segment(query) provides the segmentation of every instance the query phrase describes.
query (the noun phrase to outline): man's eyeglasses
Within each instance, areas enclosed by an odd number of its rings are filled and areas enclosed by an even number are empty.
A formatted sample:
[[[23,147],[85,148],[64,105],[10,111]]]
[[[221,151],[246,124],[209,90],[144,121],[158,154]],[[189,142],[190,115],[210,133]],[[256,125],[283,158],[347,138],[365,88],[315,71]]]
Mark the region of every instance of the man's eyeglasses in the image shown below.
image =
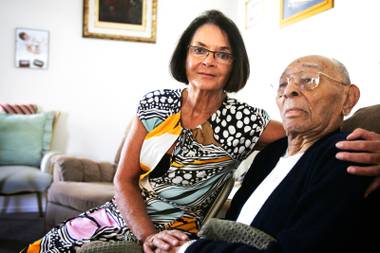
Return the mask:
[[[342,85],[349,85],[349,84],[342,81],[340,81],[322,72],[309,72],[301,71],[281,78],[280,83],[277,90],[277,97],[283,97],[286,88],[292,81],[303,91],[310,91],[318,87],[320,83],[320,81],[321,75],[333,81]]]
[[[191,46],[188,47],[191,54],[196,57],[204,59],[211,53],[212,53],[215,60],[219,63],[225,64],[229,64],[233,61],[233,57],[231,53],[220,51],[213,51],[206,48],[205,47],[189,45]]]

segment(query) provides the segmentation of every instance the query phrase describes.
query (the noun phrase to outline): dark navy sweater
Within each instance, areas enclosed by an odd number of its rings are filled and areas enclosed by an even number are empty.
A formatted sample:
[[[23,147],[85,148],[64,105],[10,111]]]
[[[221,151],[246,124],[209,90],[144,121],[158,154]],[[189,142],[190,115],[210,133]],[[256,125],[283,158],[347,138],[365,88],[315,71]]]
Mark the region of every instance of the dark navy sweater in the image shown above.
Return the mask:
[[[292,252],[380,252],[379,244],[376,240],[380,242],[380,226],[379,222],[380,212],[378,207],[379,201],[379,190],[366,199],[362,196],[373,178],[349,175],[346,171],[349,163],[338,160],[334,157],[338,151],[335,147],[336,142],[345,139],[346,134],[335,132],[313,144],[299,160],[284,179],[269,197],[252,222],[251,226],[258,228],[278,239],[276,243],[272,243],[268,249],[261,251],[244,244],[215,241],[204,239],[198,240],[187,249],[185,253],[200,252],[210,253],[217,252]],[[242,207],[251,194],[270,172],[287,149],[287,139],[284,138],[268,146],[258,154],[246,175],[241,187],[232,200],[226,219],[236,220]]]

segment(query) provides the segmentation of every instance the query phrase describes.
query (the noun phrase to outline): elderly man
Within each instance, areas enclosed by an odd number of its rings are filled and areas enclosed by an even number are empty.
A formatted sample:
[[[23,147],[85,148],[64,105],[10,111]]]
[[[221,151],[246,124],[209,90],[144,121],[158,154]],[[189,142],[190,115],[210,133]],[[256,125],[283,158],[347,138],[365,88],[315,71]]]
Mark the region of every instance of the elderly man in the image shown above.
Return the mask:
[[[261,250],[243,243],[236,243],[206,239],[201,239],[187,243],[182,248],[186,253],[197,252],[322,252],[377,252],[374,247],[376,233],[372,233],[371,226],[378,226],[378,215],[379,191],[375,191],[366,198],[362,197],[371,182],[371,177],[353,176],[347,173],[347,167],[356,165],[336,159],[337,149],[336,144],[346,139],[347,135],[339,131],[344,115],[349,114],[359,97],[359,89],[351,83],[346,68],[336,60],[314,55],[300,58],[291,63],[282,74],[278,87],[276,101],[280,111],[287,137],[271,144],[258,154],[244,179],[242,186],[236,194],[226,217],[259,229],[275,238],[266,249]],[[172,239],[165,241],[175,246],[176,240],[185,239],[185,236],[176,231],[172,231]]]

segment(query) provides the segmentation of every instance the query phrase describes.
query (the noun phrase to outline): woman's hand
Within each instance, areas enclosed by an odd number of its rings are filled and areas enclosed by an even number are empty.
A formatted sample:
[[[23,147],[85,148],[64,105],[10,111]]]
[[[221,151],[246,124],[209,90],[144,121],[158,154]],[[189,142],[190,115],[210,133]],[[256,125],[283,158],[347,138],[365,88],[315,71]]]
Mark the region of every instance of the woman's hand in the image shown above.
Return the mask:
[[[143,247],[145,253],[164,252],[176,252],[176,248],[184,243],[189,240],[188,236],[184,233],[178,230],[165,230],[158,233],[150,235],[144,240]]]
[[[380,187],[380,135],[374,132],[369,131],[364,129],[359,128],[354,130],[351,134],[347,136],[347,141],[342,141],[337,143],[336,147],[344,151],[337,153],[336,158],[341,160],[353,162],[371,164],[368,166],[349,166],[347,169],[348,172],[352,174],[370,176],[376,176],[376,177],[365,193],[365,196],[372,192]]]

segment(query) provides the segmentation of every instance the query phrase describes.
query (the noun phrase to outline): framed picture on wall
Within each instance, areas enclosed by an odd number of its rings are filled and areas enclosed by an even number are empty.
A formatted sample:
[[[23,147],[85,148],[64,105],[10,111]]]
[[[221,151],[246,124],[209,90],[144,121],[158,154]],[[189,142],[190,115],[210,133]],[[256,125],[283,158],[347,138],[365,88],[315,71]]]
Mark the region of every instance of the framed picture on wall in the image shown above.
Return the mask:
[[[248,29],[258,24],[259,24],[263,17],[264,9],[264,0],[246,0],[245,5],[245,25],[246,29]]]
[[[280,17],[280,23],[282,26],[294,23],[301,20],[306,18],[312,16],[329,9],[333,8],[334,4],[334,0],[280,0],[281,5],[280,8],[281,12]]]
[[[40,30],[25,28],[16,28],[15,37],[15,43],[16,41],[15,50],[15,63],[16,67],[23,68],[47,69],[48,64],[49,36],[49,32],[45,30]]]
[[[83,25],[83,37],[118,40],[155,43],[156,37],[157,0],[84,0]]]

